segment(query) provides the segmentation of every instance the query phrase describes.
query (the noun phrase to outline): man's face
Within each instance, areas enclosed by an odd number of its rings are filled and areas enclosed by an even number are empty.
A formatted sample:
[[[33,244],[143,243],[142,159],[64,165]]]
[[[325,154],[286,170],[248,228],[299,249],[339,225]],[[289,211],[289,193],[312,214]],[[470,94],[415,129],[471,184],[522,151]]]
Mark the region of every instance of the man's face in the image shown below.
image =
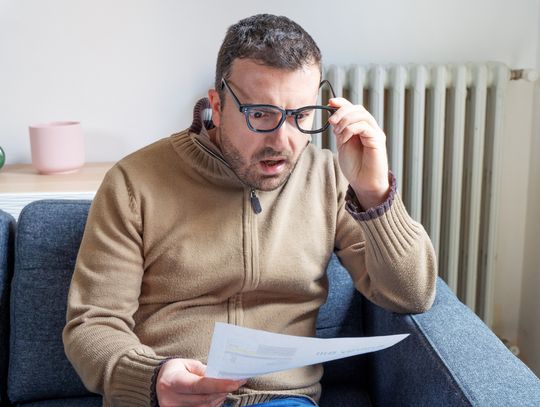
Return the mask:
[[[294,117],[288,117],[281,127],[270,133],[255,133],[248,128],[244,114],[240,112],[230,93],[224,88],[224,105],[223,109],[217,92],[212,89],[209,94],[213,112],[213,120],[216,127],[215,132],[211,134],[211,138],[220,148],[224,157],[237,175],[244,183],[259,190],[267,191],[276,189],[285,183],[293,170],[301,153],[308,143],[308,135],[300,132],[294,121]],[[320,78],[319,66],[315,65],[295,71],[288,71],[260,65],[250,59],[238,59],[233,62],[230,76],[227,82],[242,104],[270,104],[286,109],[295,109],[316,103]]]

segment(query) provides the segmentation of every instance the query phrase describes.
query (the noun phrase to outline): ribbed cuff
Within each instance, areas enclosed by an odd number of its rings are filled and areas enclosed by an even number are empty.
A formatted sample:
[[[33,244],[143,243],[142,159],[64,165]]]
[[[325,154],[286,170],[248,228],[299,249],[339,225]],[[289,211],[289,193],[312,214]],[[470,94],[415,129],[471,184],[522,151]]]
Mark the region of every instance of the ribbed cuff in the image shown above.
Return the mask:
[[[151,405],[152,393],[152,380],[155,374],[156,370],[167,358],[161,357],[147,353],[141,350],[132,350],[119,359],[115,368],[114,377],[114,381],[111,385],[110,394],[115,406],[138,407],[147,407]]]
[[[163,365],[170,360],[177,358],[181,358],[178,356],[171,356],[173,357],[168,357],[162,360],[159,364],[154,370],[151,381],[151,391],[150,396],[151,402],[150,406],[153,407],[159,407],[159,401],[158,403],[156,384],[157,386],[157,379],[160,371]]]
[[[386,200],[381,204],[375,207],[365,210],[360,204],[353,188],[349,185],[346,195],[346,209],[351,215],[355,219],[359,221],[366,221],[374,219],[383,215],[389,210],[394,200],[397,188],[397,184],[396,179],[393,173],[389,171],[390,192]]]
[[[366,261],[373,265],[372,268],[380,267],[377,272],[372,274],[373,289],[368,297],[371,301],[393,312],[406,313],[424,312],[429,308],[434,299],[436,276],[436,258],[429,237],[421,224],[412,219],[401,199],[400,195],[396,193],[391,208],[381,216],[368,221],[359,222],[366,240]]]

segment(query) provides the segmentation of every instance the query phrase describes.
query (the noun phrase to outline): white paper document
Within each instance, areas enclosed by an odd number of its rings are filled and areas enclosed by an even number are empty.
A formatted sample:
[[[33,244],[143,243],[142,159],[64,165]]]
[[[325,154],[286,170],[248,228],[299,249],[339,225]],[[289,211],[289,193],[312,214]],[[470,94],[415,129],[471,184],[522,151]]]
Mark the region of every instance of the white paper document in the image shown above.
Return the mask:
[[[403,334],[371,337],[341,338],[325,339],[284,335],[222,323],[216,323],[212,339],[205,376],[215,378],[222,378],[239,380],[284,370],[323,362],[380,350],[390,347],[399,342],[410,334]]]

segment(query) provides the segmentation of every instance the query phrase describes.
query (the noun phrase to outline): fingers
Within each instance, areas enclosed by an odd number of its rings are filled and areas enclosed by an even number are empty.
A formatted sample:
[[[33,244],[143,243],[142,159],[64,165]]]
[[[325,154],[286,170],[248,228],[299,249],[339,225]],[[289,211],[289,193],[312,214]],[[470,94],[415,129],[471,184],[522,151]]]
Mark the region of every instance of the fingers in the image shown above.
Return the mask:
[[[358,135],[362,146],[375,149],[384,147],[385,139],[384,134],[382,134],[366,122],[358,122],[347,126],[339,132],[335,130],[334,132],[338,141],[338,145],[342,145],[352,141],[353,136]],[[354,140],[358,140],[356,137]]]
[[[207,367],[199,361],[186,359],[171,359],[162,366],[159,373],[156,385],[156,391],[160,407],[179,406],[210,406],[208,407],[220,406],[226,398],[228,393],[238,390],[245,382],[245,380],[228,380],[203,377]]]
[[[374,118],[362,105],[354,105],[346,99],[342,98],[333,98],[329,100],[330,106],[339,108],[329,119],[329,121],[339,133],[344,128],[352,123],[360,121],[365,121],[370,125],[376,128],[379,128],[377,121]]]
[[[338,145],[342,145],[350,141],[354,135],[358,135],[363,146],[370,148],[380,148],[385,146],[386,140],[386,136],[372,115],[361,105],[355,105],[343,98],[331,98],[329,104],[339,109],[329,118],[329,123],[333,126],[333,130],[338,142]]]
[[[362,105],[354,105],[349,101],[343,98],[333,98],[328,102],[331,106],[339,109],[329,117],[329,122],[332,126],[336,141],[340,168],[354,190],[360,203],[363,208],[371,208],[383,202],[389,190],[388,173],[388,160],[386,150],[386,135],[373,116]]]
[[[206,366],[198,360],[191,360],[187,359],[184,364],[186,369],[192,375],[177,375],[178,381],[176,384],[179,388],[185,388],[190,389],[190,393],[199,394],[228,393],[236,390],[245,382],[231,380],[217,379],[204,377]]]
[[[226,393],[236,391],[245,381],[236,381],[221,379],[217,379],[198,376],[194,378],[189,378],[189,381],[182,382],[178,381],[178,388],[181,388],[185,392],[196,394],[203,394]]]
[[[195,375],[200,376],[204,376],[204,375],[206,371],[206,367],[203,363],[198,360],[188,359],[184,359],[184,365],[187,371],[194,374]]]

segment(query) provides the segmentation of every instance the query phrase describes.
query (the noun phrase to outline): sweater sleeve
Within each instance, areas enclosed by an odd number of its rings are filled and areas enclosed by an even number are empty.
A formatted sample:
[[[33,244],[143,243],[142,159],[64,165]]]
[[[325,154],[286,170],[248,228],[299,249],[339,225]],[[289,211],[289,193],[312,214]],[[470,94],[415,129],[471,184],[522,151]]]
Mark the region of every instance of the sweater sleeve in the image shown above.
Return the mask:
[[[357,289],[372,302],[394,312],[423,312],[429,309],[434,301],[437,272],[435,253],[430,239],[422,225],[412,219],[409,215],[396,188],[395,178],[391,173],[391,191],[386,201],[377,207],[364,211],[359,205],[355,195],[338,168],[336,168],[338,193],[338,216],[336,234],[336,250],[340,259],[351,275]]]
[[[63,332],[63,338],[66,354],[87,388],[104,396],[110,406],[149,406],[152,377],[155,369],[164,358],[156,355],[151,348],[142,344],[134,333],[134,314],[137,310],[143,273],[142,230],[140,212],[129,182],[123,170],[117,165],[110,170],[93,200],[79,252],[68,296],[67,313],[67,322]]]

